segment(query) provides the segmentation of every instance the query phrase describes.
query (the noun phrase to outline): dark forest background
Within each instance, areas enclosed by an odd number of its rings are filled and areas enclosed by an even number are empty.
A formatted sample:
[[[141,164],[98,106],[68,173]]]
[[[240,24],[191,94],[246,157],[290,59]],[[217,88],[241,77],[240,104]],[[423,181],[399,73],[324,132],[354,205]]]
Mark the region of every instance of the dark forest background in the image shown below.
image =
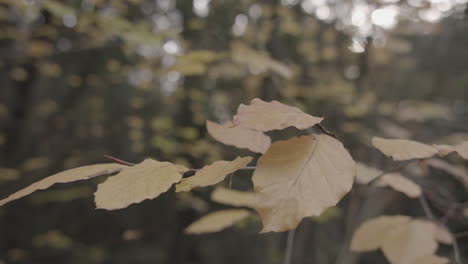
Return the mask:
[[[326,117],[323,124],[343,141],[355,160],[383,169],[397,165],[370,146],[371,136],[415,139],[427,143],[457,143],[468,138],[468,21],[466,0],[286,0],[278,1],[220,0],[0,0],[0,194],[1,198],[41,178],[63,170],[83,165],[106,162],[105,154],[136,163],[147,157],[174,162],[197,168],[221,159],[248,153],[216,143],[206,132],[205,120],[228,121],[239,105],[257,97],[296,106],[313,115]],[[0,207],[0,263],[282,263],[286,241],[286,233],[258,234],[261,224],[256,217],[219,233],[195,236],[183,234],[183,229],[200,216],[223,206],[209,201],[210,188],[201,188],[190,194],[169,192],[156,199],[115,211],[95,210],[92,195],[102,178],[58,186]],[[364,219],[383,214],[425,215],[416,201],[389,189],[377,189],[357,186],[339,205],[322,217],[303,220],[296,233],[292,263],[387,263],[380,251],[357,255],[348,251],[349,240],[354,230]],[[466,206],[454,206],[468,202],[468,187],[449,174],[423,165],[407,167],[403,172],[430,191],[429,202],[437,217],[444,217],[455,234],[468,231],[468,211]],[[241,189],[251,188],[249,171],[237,172],[233,185]],[[468,236],[459,236],[461,253],[468,261]],[[466,162],[451,155],[447,161],[466,173]],[[451,246],[440,246],[441,255],[451,255]]]

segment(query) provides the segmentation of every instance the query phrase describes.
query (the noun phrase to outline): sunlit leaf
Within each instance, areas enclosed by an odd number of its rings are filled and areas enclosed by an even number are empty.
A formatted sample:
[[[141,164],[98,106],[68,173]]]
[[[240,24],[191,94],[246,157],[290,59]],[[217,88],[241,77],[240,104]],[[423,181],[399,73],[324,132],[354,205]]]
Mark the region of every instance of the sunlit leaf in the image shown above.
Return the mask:
[[[229,189],[222,187],[218,187],[212,192],[211,197],[212,201],[228,205],[239,207],[247,207],[254,208],[255,204],[255,196],[254,192],[239,191],[237,190]]]
[[[254,188],[257,195],[255,209],[259,212],[264,226],[262,232],[275,231],[283,231],[295,228],[304,217],[311,216],[318,216],[328,208],[335,205],[351,189],[354,178],[355,168],[355,163],[340,141],[326,135],[310,135],[273,143],[269,150],[258,161],[253,177]]]
[[[162,162],[150,159],[147,159],[135,166],[127,167],[118,174],[109,178],[103,183],[99,184],[95,196],[96,208],[111,210],[123,208],[135,203],[139,203],[147,199],[153,199],[157,197],[162,193],[166,192],[171,186],[182,178],[182,173],[189,169],[167,162]]]
[[[256,98],[250,102],[250,105],[245,105],[241,104],[238,109],[236,114],[233,118],[234,124],[258,131],[263,131],[280,130],[288,127],[293,126],[299,129],[307,129],[321,122],[323,118],[312,116],[302,112],[299,108],[286,105],[276,101],[266,102]]]
[[[231,145],[240,148],[245,148],[258,153],[265,153],[269,147],[271,143],[271,139],[267,136],[261,132],[253,130],[237,125],[233,125],[232,122],[228,122],[221,125],[207,120],[206,125],[207,129],[211,136],[217,140],[227,145]]]
[[[80,167],[61,172],[48,177],[41,180],[19,191],[0,201],[0,206],[5,204],[11,201],[21,198],[30,194],[38,190],[46,189],[57,183],[64,183],[71,182],[88,179],[94,176],[99,175],[104,175],[109,174],[124,167],[125,166],[117,164],[112,163],[108,164],[99,164]]]
[[[197,234],[217,232],[222,230],[233,225],[237,222],[245,218],[251,214],[251,212],[247,210],[243,209],[228,209],[211,213],[206,215],[194,222],[185,229],[185,233],[192,234]]]
[[[196,172],[194,176],[182,179],[180,183],[176,185],[176,192],[189,191],[196,187],[201,187],[213,185],[220,182],[224,180],[225,176],[247,166],[247,164],[252,161],[252,157],[247,157],[241,158],[239,157],[232,161],[218,161],[210,165],[204,167],[200,170]]]
[[[373,146],[380,150],[384,154],[393,158],[394,160],[399,161],[414,159],[422,159],[429,158],[433,156],[439,152],[435,147],[414,141],[410,140],[402,139],[386,139],[377,137],[373,137],[372,142]]]

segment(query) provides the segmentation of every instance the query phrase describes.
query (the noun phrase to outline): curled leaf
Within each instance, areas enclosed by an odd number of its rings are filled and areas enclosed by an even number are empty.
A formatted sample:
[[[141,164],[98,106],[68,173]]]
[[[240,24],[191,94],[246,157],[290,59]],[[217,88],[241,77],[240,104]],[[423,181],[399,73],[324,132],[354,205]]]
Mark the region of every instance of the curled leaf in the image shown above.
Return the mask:
[[[422,191],[421,187],[409,179],[403,176],[399,173],[389,173],[384,175],[376,182],[376,186],[382,186],[380,187],[389,186],[394,189],[407,195],[408,197],[415,198],[419,197],[421,195]]]
[[[191,224],[185,229],[185,233],[190,234],[197,234],[217,232],[231,226],[245,218],[251,214],[251,212],[247,210],[243,209],[228,209],[215,212],[209,214],[204,216]]]
[[[111,210],[124,208],[134,203],[139,203],[147,199],[154,199],[162,193],[167,191],[171,186],[182,178],[182,173],[188,170],[182,166],[173,164],[169,162],[162,162],[150,159],[147,159],[135,166],[127,167],[118,174],[109,178],[104,182],[98,185],[97,191],[95,193],[95,198],[96,208]]]
[[[328,208],[335,205],[351,188],[354,178],[355,164],[350,155],[339,141],[329,136],[323,135],[309,135],[273,143],[269,150],[258,160],[256,169],[253,176],[254,189],[256,194],[256,203],[255,208],[260,215],[264,226],[262,232],[277,231],[285,231],[295,228],[304,217],[311,216],[318,216]]]
[[[225,176],[238,170],[242,168],[246,167],[246,165],[252,161],[252,157],[247,157],[241,158],[239,157],[232,161],[218,161],[208,166],[203,167],[203,168],[195,173],[195,175],[184,179],[182,179],[180,183],[176,185],[176,192],[189,191],[196,187],[201,187],[213,185],[220,182],[224,180]]]
[[[309,128],[321,122],[324,118],[312,116],[303,112],[299,108],[286,105],[276,101],[266,102],[256,98],[250,102],[250,105],[245,105],[241,104],[238,109],[236,114],[233,118],[234,124],[242,126],[251,129],[264,132],[274,130],[281,130],[291,126],[293,126],[301,130]]]
[[[429,158],[433,156],[438,153],[437,148],[425,144],[410,140],[402,139],[386,139],[377,137],[373,137],[372,142],[373,146],[380,150],[384,154],[387,156],[391,156],[394,160],[399,161],[414,159],[422,159]]]
[[[255,204],[255,194],[252,192],[241,191],[229,189],[221,187],[217,187],[212,193],[211,196],[211,200],[220,203],[228,205],[241,207],[243,206],[253,208]]]
[[[76,168],[64,171],[53,175],[43,179],[15,193],[0,201],[0,206],[17,199],[21,198],[30,194],[38,190],[46,189],[57,183],[64,183],[71,182],[88,179],[100,175],[105,175],[110,174],[126,166],[112,163],[107,164],[102,164],[90,165]]]

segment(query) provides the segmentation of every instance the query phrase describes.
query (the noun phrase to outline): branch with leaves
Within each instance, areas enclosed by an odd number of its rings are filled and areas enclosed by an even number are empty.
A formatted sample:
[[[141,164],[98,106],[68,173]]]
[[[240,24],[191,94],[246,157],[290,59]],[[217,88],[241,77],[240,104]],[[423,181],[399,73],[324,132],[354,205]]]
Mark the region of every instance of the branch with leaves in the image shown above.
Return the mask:
[[[468,160],[468,141],[455,145],[428,145],[409,140],[373,138],[371,143],[384,154],[398,161],[405,161],[401,165],[385,172],[354,161],[349,153],[335,135],[320,124],[323,118],[307,114],[299,109],[276,101],[267,102],[254,98],[249,105],[240,105],[232,120],[223,124],[207,121],[206,126],[211,136],[222,143],[262,154],[253,165],[254,157],[239,157],[229,161],[217,161],[200,169],[191,169],[171,162],[148,159],[136,164],[106,155],[112,163],[85,166],[58,173],[33,184],[0,201],[0,206],[30,194],[35,191],[48,188],[55,184],[89,179],[100,176],[110,176],[100,184],[94,194],[96,208],[110,210],[121,209],[148,199],[153,199],[175,186],[175,192],[188,192],[201,187],[216,185],[239,170],[253,170],[252,180],[254,187],[252,191],[242,191],[217,187],[211,194],[212,201],[240,208],[221,210],[207,214],[187,227],[185,233],[196,234],[220,231],[254,214],[253,210],[260,216],[263,226],[261,233],[289,231],[285,263],[290,263],[294,237],[294,230],[304,218],[321,215],[325,210],[336,205],[351,189],[354,182],[371,187],[388,187],[405,194],[410,198],[418,198],[428,219],[419,219],[408,216],[381,216],[363,223],[356,231],[352,240],[351,249],[360,252],[381,248],[390,263],[447,263],[449,259],[435,255],[438,243],[450,241],[454,249],[455,263],[462,264],[455,234],[450,233],[444,221],[436,219],[425,197],[424,190],[410,179],[402,175],[402,170],[414,161],[427,161],[429,165],[447,169],[447,165],[440,162],[429,162],[434,155],[444,156],[454,151]],[[311,134],[273,142],[265,132],[293,127],[306,131],[315,126],[322,134]],[[192,172],[193,176],[183,177],[186,172]]]

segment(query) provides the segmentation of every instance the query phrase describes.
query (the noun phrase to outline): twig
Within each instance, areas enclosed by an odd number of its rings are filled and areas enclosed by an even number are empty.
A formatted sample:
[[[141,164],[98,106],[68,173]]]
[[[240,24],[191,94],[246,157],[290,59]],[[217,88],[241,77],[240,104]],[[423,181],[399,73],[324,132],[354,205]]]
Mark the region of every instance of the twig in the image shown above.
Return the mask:
[[[284,259],[283,262],[283,264],[291,264],[292,259],[292,255],[294,246],[294,241],[295,233],[296,229],[293,229],[289,231],[287,237],[287,241]]]
[[[319,123],[315,125],[317,128],[318,129],[323,133],[336,139],[338,139],[335,133],[332,132],[325,128],[322,124]]]
[[[413,162],[411,161],[404,163],[396,167],[383,172],[382,173],[378,175],[366,184],[369,186],[373,185],[376,182],[383,176],[390,173],[397,172],[401,171],[402,170],[407,166]]]
[[[431,209],[425,196],[424,191],[419,197],[419,201],[427,217],[434,222],[442,226],[447,230],[451,237],[452,245],[453,249],[454,261],[455,264],[462,264],[459,247],[456,237],[445,224],[440,221],[436,218],[435,217]]]
[[[128,166],[132,166],[136,165],[135,163],[131,163],[114,157],[108,155],[104,155],[104,157],[115,163]]]

